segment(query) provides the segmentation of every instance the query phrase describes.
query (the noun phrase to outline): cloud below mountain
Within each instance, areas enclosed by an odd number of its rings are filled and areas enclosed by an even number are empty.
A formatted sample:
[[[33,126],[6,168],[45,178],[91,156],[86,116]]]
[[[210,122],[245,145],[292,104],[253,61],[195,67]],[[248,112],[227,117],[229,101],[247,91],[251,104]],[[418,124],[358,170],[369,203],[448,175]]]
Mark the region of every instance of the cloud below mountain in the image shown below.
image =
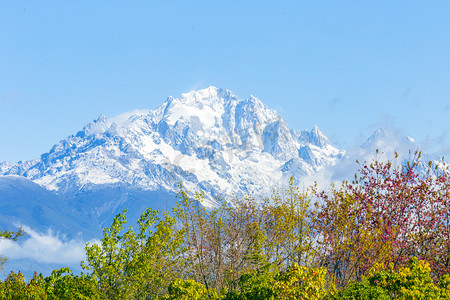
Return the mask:
[[[76,264],[85,259],[85,253],[84,249],[86,242],[80,239],[68,239],[63,235],[58,235],[49,229],[46,233],[40,233],[26,226],[22,226],[27,234],[22,238],[15,242],[10,240],[0,240],[0,255],[8,257],[10,259],[31,259],[41,263],[55,263]],[[91,240],[90,243],[99,243],[99,240]]]

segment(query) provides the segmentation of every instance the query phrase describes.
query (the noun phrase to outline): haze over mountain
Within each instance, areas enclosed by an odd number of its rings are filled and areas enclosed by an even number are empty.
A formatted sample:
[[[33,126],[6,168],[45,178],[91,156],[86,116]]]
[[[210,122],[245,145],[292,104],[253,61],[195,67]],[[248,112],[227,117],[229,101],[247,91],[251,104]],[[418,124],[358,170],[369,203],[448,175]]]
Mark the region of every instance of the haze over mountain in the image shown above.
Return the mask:
[[[247,194],[266,196],[275,188],[285,185],[292,176],[297,184],[322,175],[330,180],[347,176],[350,164],[354,167],[354,157],[372,155],[376,148],[386,148],[388,153],[395,150],[404,151],[418,147],[411,138],[399,138],[380,129],[356,151],[348,153],[333,146],[323,132],[316,126],[309,130],[298,131],[290,128],[277,112],[269,108],[253,95],[241,100],[229,90],[210,87],[205,89],[182,94],[180,98],[169,97],[157,110],[142,110],[124,114],[110,119],[102,115],[77,133],[57,143],[50,151],[31,161],[21,161],[15,164],[4,162],[0,164],[0,227],[10,229],[21,224],[42,233],[51,228],[66,239],[86,240],[99,237],[102,227],[109,226],[113,217],[127,206],[129,218],[132,224],[146,207],[164,210],[172,208],[180,182],[189,191],[205,191],[207,200],[204,205],[211,208],[224,198],[234,195],[238,197]],[[25,264],[41,263],[38,257],[28,256]],[[0,253],[11,253],[14,246],[0,246]],[[56,259],[46,263],[59,263]]]

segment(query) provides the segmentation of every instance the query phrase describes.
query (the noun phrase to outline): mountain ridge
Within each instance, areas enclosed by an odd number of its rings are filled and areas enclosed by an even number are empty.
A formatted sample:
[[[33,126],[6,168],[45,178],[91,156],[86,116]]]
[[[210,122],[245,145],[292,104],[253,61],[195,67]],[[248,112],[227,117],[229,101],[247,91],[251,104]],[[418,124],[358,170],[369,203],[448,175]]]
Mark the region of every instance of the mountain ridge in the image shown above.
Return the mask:
[[[162,187],[168,190],[173,190],[178,182],[183,182],[188,188],[199,184],[213,189],[211,194],[255,192],[256,186],[268,186],[263,183],[280,181],[283,177],[283,165],[294,158],[303,162],[296,167],[301,169],[303,174],[310,174],[321,168],[334,164],[337,158],[343,156],[345,152],[332,146],[326,137],[316,126],[310,131],[304,130],[300,132],[290,129],[285,121],[274,110],[270,109],[257,98],[252,95],[245,99],[240,99],[230,91],[213,87],[182,94],[180,98],[168,97],[166,101],[155,110],[144,110],[119,119],[109,118],[102,115],[75,134],[55,144],[49,152],[42,154],[39,159],[13,164],[4,163],[0,165],[1,174],[9,174],[25,176],[48,189],[62,193],[98,185],[126,184],[142,188],[154,189]],[[257,165],[268,170],[263,172],[264,182],[253,182],[241,174],[245,169],[257,171]]]

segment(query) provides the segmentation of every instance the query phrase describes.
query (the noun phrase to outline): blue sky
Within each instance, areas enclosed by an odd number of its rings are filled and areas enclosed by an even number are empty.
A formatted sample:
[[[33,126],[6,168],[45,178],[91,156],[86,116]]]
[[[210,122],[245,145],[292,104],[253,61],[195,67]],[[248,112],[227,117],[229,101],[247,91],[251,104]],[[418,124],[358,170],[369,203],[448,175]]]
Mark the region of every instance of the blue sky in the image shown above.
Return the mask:
[[[378,128],[385,127],[410,136],[422,144],[423,149],[437,155],[450,156],[450,59],[450,1],[166,1],[111,1],[4,1],[0,3],[0,161],[14,161],[32,159],[47,151],[58,141],[76,132],[101,114],[110,117],[131,110],[144,108],[155,109],[170,95],[177,97],[184,92],[213,85],[231,90],[243,98],[253,94],[270,107],[276,109],[293,129],[309,129],[317,124],[338,147],[348,149],[362,143]]]

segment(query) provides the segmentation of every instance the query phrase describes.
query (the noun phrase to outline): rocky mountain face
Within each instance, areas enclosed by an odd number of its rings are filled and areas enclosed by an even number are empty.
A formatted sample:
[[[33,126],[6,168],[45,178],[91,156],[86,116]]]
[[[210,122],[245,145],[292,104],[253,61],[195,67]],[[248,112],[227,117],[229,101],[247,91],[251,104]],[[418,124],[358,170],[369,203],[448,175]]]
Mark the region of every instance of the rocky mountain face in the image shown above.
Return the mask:
[[[214,205],[214,196],[229,194],[240,195],[250,193],[260,194],[269,191],[276,185],[291,176],[297,177],[313,173],[333,165],[345,153],[331,145],[326,137],[316,126],[311,130],[297,131],[290,129],[284,120],[255,97],[251,96],[246,99],[239,99],[231,91],[210,87],[205,89],[182,94],[181,98],[169,97],[158,109],[129,114],[111,119],[101,116],[76,134],[57,143],[49,152],[34,160],[15,164],[1,163],[0,168],[1,175],[20,175],[58,194],[76,193],[95,190],[100,188],[121,186],[134,189],[154,191],[160,190],[175,191],[180,182],[188,189],[201,189],[206,191],[210,202],[205,205]]]

